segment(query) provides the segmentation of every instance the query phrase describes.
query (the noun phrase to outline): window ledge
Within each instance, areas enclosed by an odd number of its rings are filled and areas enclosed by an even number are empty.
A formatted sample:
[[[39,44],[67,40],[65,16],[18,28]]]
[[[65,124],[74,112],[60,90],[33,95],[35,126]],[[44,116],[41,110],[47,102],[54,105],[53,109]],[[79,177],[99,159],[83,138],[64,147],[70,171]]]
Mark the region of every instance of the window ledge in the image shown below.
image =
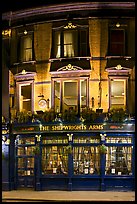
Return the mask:
[[[17,65],[26,64],[33,64],[37,62],[34,60],[30,60],[32,61],[26,61],[13,63],[13,65]]]
[[[109,58],[112,59],[121,59],[119,58],[126,59],[127,60],[133,58],[130,56],[115,56],[107,55],[106,58],[109,59]]]
[[[85,57],[74,57],[60,58],[50,58],[49,61],[52,62],[57,61],[61,61],[64,60],[62,61],[67,60],[71,60],[76,59],[80,60],[83,59],[90,60],[92,58],[88,56]]]

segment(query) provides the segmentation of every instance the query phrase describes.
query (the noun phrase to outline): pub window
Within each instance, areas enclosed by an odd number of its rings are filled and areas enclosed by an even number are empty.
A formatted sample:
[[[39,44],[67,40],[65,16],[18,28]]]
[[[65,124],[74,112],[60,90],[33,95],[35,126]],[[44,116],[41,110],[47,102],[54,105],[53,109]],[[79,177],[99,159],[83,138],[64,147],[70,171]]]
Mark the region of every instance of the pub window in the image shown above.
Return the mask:
[[[33,35],[31,34],[26,34],[28,35],[24,35],[20,37],[20,60],[21,62],[25,62],[33,60],[33,48],[32,50],[33,46]]]
[[[124,56],[125,54],[125,30],[123,29],[111,29],[110,32],[109,53],[109,55],[114,56]]]
[[[99,151],[97,146],[81,146],[77,147],[73,147],[73,160],[74,170],[74,174],[90,174],[88,175],[96,174],[100,174],[100,158]]]
[[[84,29],[71,29],[54,31],[53,34],[53,45],[52,49],[53,49],[52,53],[52,57],[55,58],[72,57],[89,56],[89,49],[88,34],[88,30],[83,28]]]
[[[107,151],[106,160],[106,175],[132,175],[132,146],[109,146]]]
[[[43,175],[50,174],[55,174],[53,175],[60,174],[68,174],[68,154],[66,150],[66,146],[54,145],[52,146],[43,146],[42,149],[42,173]]]
[[[60,143],[62,144],[63,143],[68,143],[68,136],[62,136],[64,137],[58,136],[54,137],[56,136],[46,136],[48,137],[43,137],[42,142],[44,144],[52,144],[57,143],[55,144]]]

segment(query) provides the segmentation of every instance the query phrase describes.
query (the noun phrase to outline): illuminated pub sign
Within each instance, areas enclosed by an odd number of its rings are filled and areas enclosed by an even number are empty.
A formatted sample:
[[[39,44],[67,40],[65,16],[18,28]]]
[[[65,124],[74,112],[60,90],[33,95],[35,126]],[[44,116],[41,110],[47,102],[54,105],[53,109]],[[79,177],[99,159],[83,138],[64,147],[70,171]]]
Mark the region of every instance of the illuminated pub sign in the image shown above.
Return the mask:
[[[84,124],[70,124],[72,125],[64,124],[57,124],[47,125],[43,124],[37,125],[36,124],[31,126],[32,125],[20,126],[14,126],[13,129],[13,134],[15,134],[21,132],[40,132],[46,132],[65,131],[72,131],[76,132],[83,131],[124,131],[128,132],[135,131],[135,127],[134,124],[114,124],[110,123],[112,124],[92,124],[88,125]]]

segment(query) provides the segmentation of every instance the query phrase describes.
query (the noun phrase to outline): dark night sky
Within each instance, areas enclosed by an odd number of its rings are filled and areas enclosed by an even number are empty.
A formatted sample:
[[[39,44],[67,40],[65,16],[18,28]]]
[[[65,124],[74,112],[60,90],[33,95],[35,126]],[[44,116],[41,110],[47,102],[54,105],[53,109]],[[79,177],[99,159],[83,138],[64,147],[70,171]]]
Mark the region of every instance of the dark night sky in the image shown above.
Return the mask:
[[[22,9],[27,8],[35,7],[43,5],[49,5],[55,3],[53,4],[57,3],[60,3],[67,2],[67,0],[66,1],[64,0],[65,1],[61,0],[63,1],[59,0],[9,0],[8,2],[5,0],[3,0],[1,8],[2,8],[2,13],[5,12],[10,11],[14,11]]]
[[[14,11],[26,8],[28,8],[40,6],[49,5],[61,3],[68,3],[83,2],[87,2],[83,0],[84,1],[78,0],[9,0],[8,2],[5,0],[3,0],[1,8],[2,8],[2,13],[5,12],[10,11]]]
[[[61,3],[74,3],[75,5],[75,2],[97,2],[101,1],[102,3],[102,0],[93,1],[87,0],[8,0],[10,1],[3,0],[1,3],[1,7],[0,5],[1,11],[2,13],[10,11],[14,11],[23,9],[28,8],[40,6],[56,4]],[[112,0],[114,1],[109,0],[103,1],[106,2],[115,2],[118,0]],[[127,2],[134,2],[134,0],[127,0]],[[124,2],[126,2],[125,0]]]

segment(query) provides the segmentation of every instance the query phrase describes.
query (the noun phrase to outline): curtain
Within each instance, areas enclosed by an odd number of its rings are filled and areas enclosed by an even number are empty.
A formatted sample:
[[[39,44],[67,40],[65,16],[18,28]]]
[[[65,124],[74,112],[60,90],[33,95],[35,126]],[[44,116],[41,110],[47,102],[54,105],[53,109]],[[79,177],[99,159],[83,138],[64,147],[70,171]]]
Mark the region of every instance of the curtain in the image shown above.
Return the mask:
[[[61,56],[61,47],[60,43],[61,33],[60,32],[56,32],[55,35],[55,46],[54,53],[56,58],[62,57]]]
[[[74,55],[74,46],[73,37],[73,33],[70,31],[65,31],[64,34],[64,57],[73,57]]]

